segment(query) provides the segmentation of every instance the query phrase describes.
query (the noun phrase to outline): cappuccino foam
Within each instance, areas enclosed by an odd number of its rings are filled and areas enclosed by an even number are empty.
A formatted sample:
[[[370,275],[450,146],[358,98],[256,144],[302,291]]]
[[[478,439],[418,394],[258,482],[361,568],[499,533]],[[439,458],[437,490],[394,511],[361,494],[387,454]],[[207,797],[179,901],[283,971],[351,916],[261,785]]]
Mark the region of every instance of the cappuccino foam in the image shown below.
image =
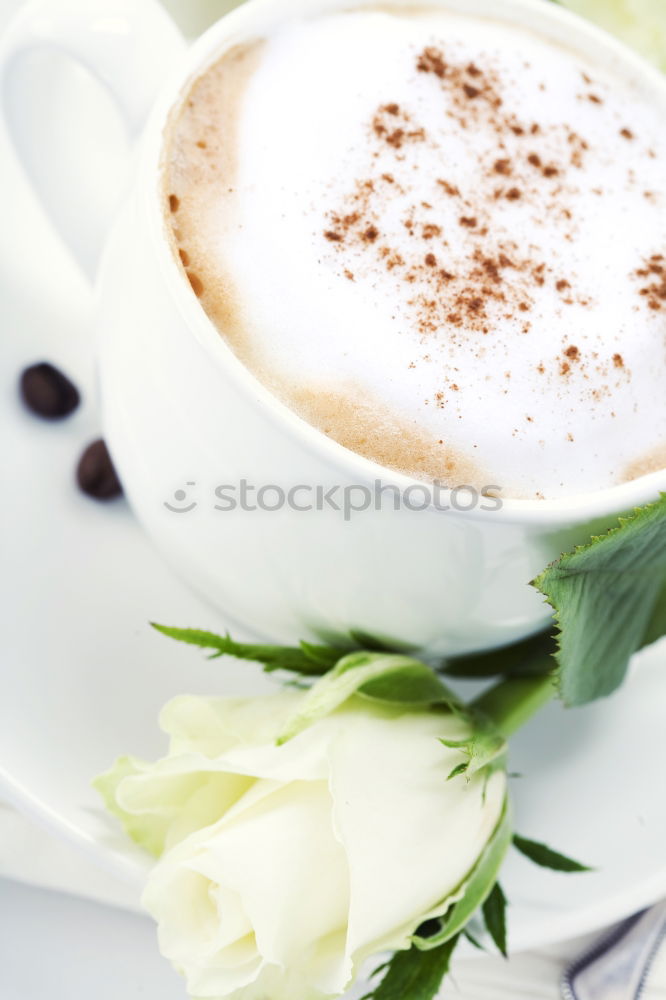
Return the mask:
[[[346,447],[387,467],[452,484],[500,485],[504,496],[552,498],[609,486],[666,466],[666,109],[634,81],[611,77],[602,67],[519,26],[433,9],[370,9],[291,20],[270,34],[224,53],[191,85],[170,125],[165,156],[165,200],[175,249],[201,304],[239,357],[289,407]]]

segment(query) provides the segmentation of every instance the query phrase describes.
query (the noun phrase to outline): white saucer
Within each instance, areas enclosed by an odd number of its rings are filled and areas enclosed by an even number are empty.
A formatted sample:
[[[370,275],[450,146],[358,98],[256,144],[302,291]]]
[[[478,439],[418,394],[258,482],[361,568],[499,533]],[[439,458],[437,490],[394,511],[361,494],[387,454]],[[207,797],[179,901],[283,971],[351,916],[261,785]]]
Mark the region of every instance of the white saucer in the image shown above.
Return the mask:
[[[81,447],[99,434],[89,325],[90,292],[41,217],[3,142],[0,151],[0,186],[3,191],[3,240],[0,250],[0,296],[4,307],[0,358],[3,484],[0,493],[2,553],[0,740],[0,793],[56,832],[64,833],[126,879],[141,881],[147,864],[103,816],[89,780],[122,752],[154,757],[165,747],[156,723],[159,707],[176,693],[250,693],[273,686],[250,665],[205,660],[201,653],[155,635],[146,623],[151,620],[223,631],[226,621],[177,581],[143,535],[123,501],[100,505],[78,494],[72,475]],[[666,703],[666,643],[637,657],[631,679],[617,697],[583,710],[566,712],[554,704],[515,739],[510,768],[522,774],[513,784],[519,831],[597,867],[594,874],[563,875],[541,871],[517,855],[510,858],[502,880],[510,902],[510,938],[513,949],[525,949],[582,934],[620,918],[666,895],[666,802],[660,777],[666,749],[663,707]],[[22,366],[43,358],[62,366],[86,393],[83,407],[64,424],[46,424],[25,413],[18,400],[15,383]]]

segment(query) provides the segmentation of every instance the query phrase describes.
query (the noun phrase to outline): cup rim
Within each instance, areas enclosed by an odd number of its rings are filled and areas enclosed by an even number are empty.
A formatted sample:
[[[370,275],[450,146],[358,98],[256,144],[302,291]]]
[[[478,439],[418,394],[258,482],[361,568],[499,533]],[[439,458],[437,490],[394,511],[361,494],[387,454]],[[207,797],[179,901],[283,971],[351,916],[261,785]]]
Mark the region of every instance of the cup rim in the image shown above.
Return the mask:
[[[365,484],[378,480],[404,491],[412,487],[426,487],[430,483],[382,465],[347,448],[305,420],[268,389],[238,357],[202,307],[177,262],[169,241],[161,184],[166,136],[171,115],[193,81],[228,47],[255,37],[279,8],[280,17],[313,13],[314,0],[248,0],[213,24],[189,48],[162,91],[144,135],[140,171],[148,180],[150,190],[141,192],[157,263],[183,320],[205,350],[246,395],[250,396],[305,447],[341,470],[341,481]],[[537,0],[472,0],[475,15],[509,22],[520,16],[520,25],[537,30],[552,29],[545,34],[575,51],[584,46],[601,60],[621,65],[626,76],[662,91],[666,105],[666,76],[614,37],[560,5]],[[625,483],[550,499],[502,497],[502,508],[484,511],[478,504],[471,510],[456,510],[456,516],[481,520],[495,519],[526,524],[566,524],[616,515],[658,500],[666,491],[666,467]],[[471,0],[319,0],[317,12],[350,11],[360,8],[442,8],[470,14]]]

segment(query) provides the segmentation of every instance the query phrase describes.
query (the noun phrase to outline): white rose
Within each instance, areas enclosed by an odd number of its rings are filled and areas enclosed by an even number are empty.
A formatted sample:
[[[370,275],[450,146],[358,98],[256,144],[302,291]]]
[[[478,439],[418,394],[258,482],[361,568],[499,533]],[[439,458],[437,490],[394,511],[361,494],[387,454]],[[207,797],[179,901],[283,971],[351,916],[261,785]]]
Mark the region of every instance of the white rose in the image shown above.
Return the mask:
[[[464,740],[471,732],[463,721],[441,710],[403,710],[356,696],[282,745],[275,740],[303,703],[303,693],[283,692],[274,696],[244,700],[184,697],[171,702],[162,713],[162,726],[172,736],[169,756],[152,765],[126,758],[97,785],[134,838],[162,856],[150,876],[143,901],[158,922],[161,951],[185,977],[191,995],[198,998],[233,997],[244,1000],[315,1000],[342,995],[368,955],[410,947],[410,937],[425,918],[443,914],[462,893],[462,888],[500,821],[506,800],[506,776],[502,768],[446,780],[463,758],[460,750],[445,747],[440,740]]]

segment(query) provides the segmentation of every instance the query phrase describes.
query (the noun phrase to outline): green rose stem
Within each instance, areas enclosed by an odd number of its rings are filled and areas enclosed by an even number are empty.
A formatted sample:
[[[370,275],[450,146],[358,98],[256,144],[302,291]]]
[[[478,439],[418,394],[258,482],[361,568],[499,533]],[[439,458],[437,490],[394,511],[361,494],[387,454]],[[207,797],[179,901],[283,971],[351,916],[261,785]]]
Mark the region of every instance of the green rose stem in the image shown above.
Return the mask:
[[[505,739],[509,738],[531,719],[537,712],[554,698],[557,692],[555,677],[552,672],[537,677],[513,678],[505,680],[495,685],[471,703],[470,708],[483,716],[491,722],[495,731]]]

